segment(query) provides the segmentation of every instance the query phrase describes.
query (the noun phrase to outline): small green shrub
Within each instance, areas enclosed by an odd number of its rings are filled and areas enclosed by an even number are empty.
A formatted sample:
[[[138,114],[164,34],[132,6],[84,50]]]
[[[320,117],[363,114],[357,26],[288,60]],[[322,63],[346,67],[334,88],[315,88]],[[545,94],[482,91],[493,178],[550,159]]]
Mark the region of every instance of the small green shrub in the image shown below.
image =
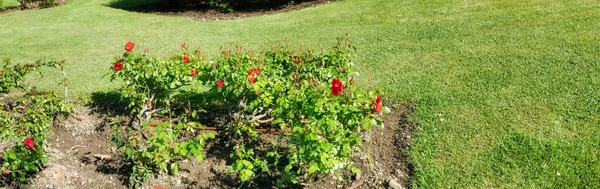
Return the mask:
[[[58,5],[58,4],[57,0],[43,0],[42,5],[44,7],[53,7]]]
[[[2,92],[6,93],[14,87],[25,92],[25,95],[0,103],[3,108],[0,112],[0,141],[5,142],[10,145],[8,151],[4,152],[3,159],[0,169],[3,177],[17,178],[21,182],[25,182],[27,174],[39,171],[47,160],[46,148],[49,144],[48,138],[51,133],[52,122],[56,116],[66,116],[72,112],[72,105],[53,93],[44,93],[36,91],[22,82],[25,75],[31,71],[36,70],[44,66],[54,67],[64,73],[63,66],[65,61],[46,61],[40,60],[33,64],[18,65],[10,66],[9,59],[4,59],[5,65],[0,73],[0,84]],[[66,74],[65,79],[60,83],[65,84],[65,93],[66,91]]]
[[[337,46],[321,52],[311,49],[292,50],[283,48],[255,54],[243,51],[238,47],[233,51],[225,50],[206,71],[216,91],[222,94],[227,101],[236,103],[231,105],[236,119],[232,127],[236,144],[231,155],[236,161],[228,170],[239,172],[242,181],[247,181],[262,174],[282,179],[279,181],[295,183],[307,182],[319,174],[332,174],[342,177],[340,170],[346,168],[359,175],[361,171],[354,167],[350,159],[362,141],[361,133],[373,126],[383,126],[380,113],[389,112],[389,108],[382,106],[381,90],[365,91],[354,85],[358,73],[353,70],[352,49],[342,38]],[[262,128],[275,131],[283,131],[290,134],[281,134],[280,140],[267,145],[261,144],[264,134],[256,130]]]
[[[221,0],[210,0],[209,3],[210,6],[219,10],[219,12],[228,13],[232,12],[234,11],[232,6],[231,6],[230,2],[228,2]]]
[[[123,155],[132,165],[129,181],[134,187],[139,187],[144,183],[155,173],[165,173],[178,174],[179,161],[194,157],[199,161],[204,159],[203,153],[206,140],[214,137],[214,133],[200,133],[195,130],[203,128],[200,124],[192,121],[197,115],[197,110],[189,110],[182,114],[174,114],[172,110],[173,98],[172,94],[182,87],[189,86],[195,82],[197,77],[201,77],[200,68],[204,61],[202,56],[188,53],[187,45],[183,44],[185,52],[164,60],[149,55],[145,53],[133,53],[134,46],[133,42],[128,42],[125,47],[126,52],[113,63],[111,70],[111,80],[118,80],[123,82],[122,89],[122,98],[130,100],[131,115],[133,119],[128,122],[129,127],[118,123],[114,125],[112,139],[119,148]],[[160,117],[164,115],[170,118],[163,123],[153,126],[156,117]]]

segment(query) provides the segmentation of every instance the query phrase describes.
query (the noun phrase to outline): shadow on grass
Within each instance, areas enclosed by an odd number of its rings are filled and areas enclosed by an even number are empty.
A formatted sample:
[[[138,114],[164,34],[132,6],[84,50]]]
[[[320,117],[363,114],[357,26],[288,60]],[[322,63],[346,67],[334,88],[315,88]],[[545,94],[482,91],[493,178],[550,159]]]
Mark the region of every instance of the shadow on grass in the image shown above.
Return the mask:
[[[94,113],[105,114],[103,115],[128,116],[131,109],[127,107],[131,102],[127,99],[123,98],[120,91],[116,91],[100,92],[93,92],[91,95],[91,102],[87,105],[94,109]]]
[[[148,13],[152,12],[163,13],[172,13],[193,11],[196,12],[216,12],[219,10],[209,4],[209,0],[189,1],[155,0],[114,0],[106,4],[106,6],[113,8],[136,12],[141,12]],[[235,12],[246,12],[244,13],[255,12],[276,11],[286,9],[296,4],[300,4],[317,1],[323,1],[321,0],[276,0],[266,1],[266,0],[262,2],[250,1],[250,3],[238,3],[233,5],[232,7]]]

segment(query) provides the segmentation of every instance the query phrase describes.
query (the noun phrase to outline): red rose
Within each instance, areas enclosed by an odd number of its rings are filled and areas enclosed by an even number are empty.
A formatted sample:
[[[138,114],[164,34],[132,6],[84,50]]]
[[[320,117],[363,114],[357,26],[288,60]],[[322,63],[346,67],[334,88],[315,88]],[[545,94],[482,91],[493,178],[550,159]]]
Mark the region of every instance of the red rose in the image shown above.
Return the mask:
[[[253,73],[249,73],[251,74],[248,74],[248,81],[252,83],[254,83],[257,79]]]
[[[373,109],[376,113],[380,113],[383,106],[382,105],[382,98],[381,96],[377,96],[376,100],[375,100],[371,103],[374,105],[374,109]]]
[[[123,66],[121,62],[119,61],[118,61],[114,63],[113,68],[117,71],[118,71],[122,70]]]
[[[9,170],[5,170],[1,173],[4,175],[8,175],[9,174]]]
[[[340,93],[343,92],[343,85],[340,80],[339,80],[336,78],[334,78],[332,82],[331,93],[335,96],[336,96]]]
[[[134,44],[133,42],[127,42],[125,46],[125,50],[129,52],[133,49],[135,45]]]
[[[383,104],[377,103],[375,102],[377,101],[373,101],[374,106],[373,110],[377,113],[381,113],[380,112],[383,106],[381,105]]]
[[[301,63],[301,58],[299,57],[297,57],[297,63]]]
[[[236,150],[239,154],[241,151],[239,147],[236,147]]]
[[[250,69],[248,73],[249,75],[252,74],[258,74],[256,75],[260,74],[260,69],[258,68],[254,68]]]
[[[33,139],[29,138],[27,138],[24,140],[24,144],[27,149],[32,150],[34,149],[34,143]]]
[[[223,88],[224,82],[222,80],[218,80],[217,83],[217,87],[221,88],[222,86]]]
[[[191,72],[191,76],[195,76],[197,73],[196,69],[193,69]]]
[[[186,56],[183,56],[182,60],[187,63],[188,62],[190,62],[190,57]]]
[[[187,45],[184,41],[181,45],[183,48],[187,48]]]
[[[293,50],[289,53],[293,56],[295,55],[295,54],[294,50]]]

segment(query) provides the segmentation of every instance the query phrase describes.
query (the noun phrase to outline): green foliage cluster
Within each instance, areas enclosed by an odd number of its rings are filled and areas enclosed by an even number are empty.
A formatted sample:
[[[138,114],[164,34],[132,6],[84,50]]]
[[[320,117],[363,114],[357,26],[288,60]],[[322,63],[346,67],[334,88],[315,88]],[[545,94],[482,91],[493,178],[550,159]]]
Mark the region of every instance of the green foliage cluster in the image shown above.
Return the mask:
[[[114,62],[112,68],[111,80],[123,81],[121,97],[131,102],[128,106],[131,110],[132,119],[128,123],[132,127],[124,127],[119,123],[114,124],[112,139],[132,165],[132,171],[128,180],[132,186],[139,187],[144,183],[155,173],[167,173],[178,174],[178,162],[193,157],[199,161],[204,160],[203,151],[207,139],[214,138],[214,133],[199,133],[196,129],[201,129],[202,125],[192,121],[197,115],[198,110],[190,110],[181,114],[172,113],[173,93],[182,87],[189,86],[196,82],[195,78],[199,76],[198,72],[203,61],[202,56],[190,54],[184,44],[185,52],[164,60],[151,56],[146,53],[133,53],[134,44],[130,42],[126,45],[126,52]],[[169,119],[162,123],[154,124],[160,120],[155,120],[156,115],[167,115]]]
[[[214,89],[228,101],[239,102],[231,105],[236,115],[235,122],[232,127],[237,143],[231,157],[237,159],[229,171],[239,171],[242,181],[246,181],[262,173],[280,178],[282,182],[298,183],[307,181],[319,174],[334,174],[341,178],[341,168],[347,168],[360,175],[360,170],[356,169],[349,160],[362,140],[360,134],[374,126],[382,126],[381,113],[389,113],[389,108],[382,106],[381,90],[364,91],[353,84],[359,73],[354,71],[353,67],[351,46],[341,38],[337,46],[321,52],[311,49],[292,50],[284,48],[276,49],[256,54],[242,51],[238,46],[234,51],[225,50],[214,62],[214,66],[207,67],[208,78],[217,85]],[[256,131],[261,128],[267,128],[273,130],[286,131],[291,134],[281,134],[281,140],[265,146],[259,145],[263,134]]]
[[[68,116],[72,111],[72,104],[68,103],[62,98],[51,92],[39,92],[28,86],[23,81],[23,77],[32,71],[47,66],[55,68],[64,73],[63,71],[64,61],[48,61],[40,60],[32,64],[17,65],[11,66],[8,58],[4,60],[5,65],[1,71],[0,80],[0,84],[2,92],[7,93],[14,88],[24,91],[25,95],[17,97],[0,102],[0,106],[4,107],[0,111],[0,141],[9,145],[8,149],[4,154],[2,163],[0,169],[2,172],[2,177],[8,177],[17,179],[21,182],[25,182],[28,174],[38,172],[47,160],[47,156],[46,149],[49,144],[48,138],[52,133],[52,124],[54,119],[58,116]],[[61,83],[66,85],[66,79]]]
[[[183,112],[173,112],[171,105],[175,103],[172,94],[179,89],[198,84],[212,87],[213,91],[221,96],[221,104],[233,114],[233,123],[227,127],[235,145],[230,157],[236,160],[228,170],[238,172],[242,183],[262,175],[282,178],[279,184],[308,182],[318,174],[333,174],[342,179],[341,169],[348,169],[357,174],[361,173],[349,160],[362,142],[361,133],[373,126],[383,126],[380,115],[391,111],[382,105],[381,90],[363,90],[354,85],[358,72],[353,71],[352,48],[345,39],[340,39],[337,46],[321,52],[313,49],[301,49],[297,51],[284,48],[275,49],[255,54],[243,50],[238,46],[233,50],[224,49],[220,56],[209,62],[199,52],[189,53],[186,44],[181,44],[185,51],[164,60],[144,54],[131,52],[135,44],[130,42],[125,45],[126,52],[113,62],[111,78],[122,81],[123,97],[131,101],[130,105],[132,118],[125,128],[123,122],[115,122],[113,138],[123,155],[134,166],[129,182],[137,187],[146,182],[155,173],[165,173],[178,174],[179,161],[193,157],[199,161],[204,159],[203,150],[207,140],[214,137],[214,133],[201,130],[205,127],[195,121],[199,110],[187,109]],[[262,146],[264,131],[269,135],[282,131],[279,140]]]

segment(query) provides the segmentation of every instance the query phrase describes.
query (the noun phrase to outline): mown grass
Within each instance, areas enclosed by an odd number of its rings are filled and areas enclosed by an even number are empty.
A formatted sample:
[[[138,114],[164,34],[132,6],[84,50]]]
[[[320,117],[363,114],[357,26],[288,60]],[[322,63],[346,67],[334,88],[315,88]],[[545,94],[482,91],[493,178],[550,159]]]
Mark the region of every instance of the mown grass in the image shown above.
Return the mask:
[[[20,5],[18,4],[20,3],[16,0],[3,0],[2,3],[1,5],[0,3],[0,8],[12,7]]]
[[[137,49],[148,48],[155,54],[166,55],[177,51],[181,42],[187,42],[191,46],[202,45],[209,54],[216,54],[220,45],[232,45],[238,43],[246,48],[257,49],[286,41],[289,45],[303,44],[310,47],[326,47],[334,45],[336,38],[348,32],[354,45],[358,47],[356,62],[362,74],[361,86],[368,87],[372,85],[384,87],[387,93],[386,97],[417,104],[418,123],[422,129],[413,140],[408,154],[415,166],[410,185],[425,188],[455,187],[480,188],[600,188],[600,29],[600,4],[592,0],[571,1],[547,0],[518,1],[514,0],[488,1],[433,1],[345,0],[287,13],[249,18],[240,20],[204,23],[185,18],[159,16],[125,11],[106,6],[108,0],[72,0],[64,7],[12,13],[0,15],[0,57],[11,56],[15,62],[31,61],[43,57],[67,59],[71,88],[74,95],[84,95],[99,91],[109,91],[119,86],[100,76],[108,71],[114,57],[123,52],[123,46],[126,41],[136,41]],[[43,80],[40,85],[49,88],[56,83],[51,80]]]

